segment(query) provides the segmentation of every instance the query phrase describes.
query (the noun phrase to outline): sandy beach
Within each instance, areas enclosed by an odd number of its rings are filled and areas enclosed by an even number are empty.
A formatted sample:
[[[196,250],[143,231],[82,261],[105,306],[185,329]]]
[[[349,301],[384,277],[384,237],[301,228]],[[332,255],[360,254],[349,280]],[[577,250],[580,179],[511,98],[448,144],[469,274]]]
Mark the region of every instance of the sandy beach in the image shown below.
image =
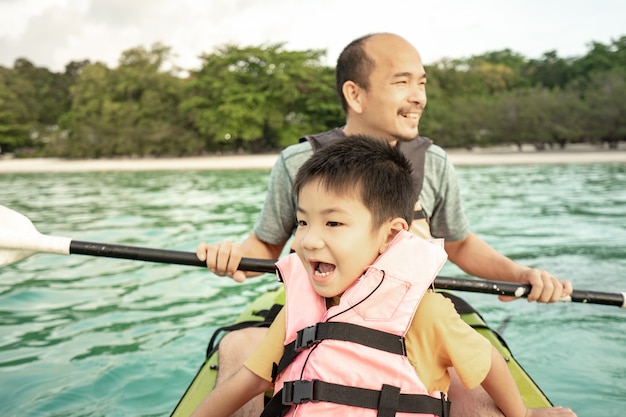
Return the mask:
[[[55,158],[0,159],[0,174],[17,173],[91,172],[124,171],[204,170],[245,169],[270,169],[277,159],[278,153],[258,155],[231,155],[173,158],[130,158],[108,159],[71,160]],[[534,164],[603,163],[626,163],[626,149],[604,150],[584,146],[563,151],[544,151],[538,152],[531,149],[516,150],[508,149],[449,150],[448,153],[455,166],[484,165]]]

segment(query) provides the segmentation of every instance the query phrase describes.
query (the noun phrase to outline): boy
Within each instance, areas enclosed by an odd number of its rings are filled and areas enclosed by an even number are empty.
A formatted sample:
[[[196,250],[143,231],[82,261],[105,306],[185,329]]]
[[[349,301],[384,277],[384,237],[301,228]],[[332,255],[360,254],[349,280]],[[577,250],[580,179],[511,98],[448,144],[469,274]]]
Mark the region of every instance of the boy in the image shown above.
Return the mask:
[[[570,409],[558,407],[547,409],[527,409],[502,357],[486,340],[462,321],[448,300],[428,289],[447,257],[441,244],[424,240],[408,233],[416,197],[412,181],[410,164],[402,154],[384,140],[355,135],[331,144],[316,152],[299,170],[293,187],[297,200],[297,227],[294,240],[295,253],[277,263],[279,275],[285,283],[286,303],[263,342],[239,370],[215,389],[195,411],[193,415],[228,416],[251,398],[270,389],[276,376],[275,395],[264,415],[278,415],[286,409],[290,415],[335,415],[339,414],[393,416],[397,412],[446,416],[449,406],[442,398],[449,386],[448,367],[454,367],[462,382],[470,389],[481,384],[506,416],[576,416]]]

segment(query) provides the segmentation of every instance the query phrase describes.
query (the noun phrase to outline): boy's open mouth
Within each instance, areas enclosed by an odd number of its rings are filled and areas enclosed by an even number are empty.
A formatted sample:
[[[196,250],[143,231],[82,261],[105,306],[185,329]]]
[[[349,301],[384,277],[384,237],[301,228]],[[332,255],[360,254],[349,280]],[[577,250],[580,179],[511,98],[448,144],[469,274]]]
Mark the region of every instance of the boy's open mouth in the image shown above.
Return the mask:
[[[325,277],[331,274],[335,269],[335,265],[327,263],[321,262],[313,262],[311,265],[315,276],[320,277]]]

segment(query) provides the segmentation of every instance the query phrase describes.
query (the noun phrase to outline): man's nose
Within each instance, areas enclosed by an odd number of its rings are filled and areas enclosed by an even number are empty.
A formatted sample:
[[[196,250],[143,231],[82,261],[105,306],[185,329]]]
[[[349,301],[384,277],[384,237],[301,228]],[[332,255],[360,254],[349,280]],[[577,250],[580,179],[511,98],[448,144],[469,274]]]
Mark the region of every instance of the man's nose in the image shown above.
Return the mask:
[[[417,103],[418,103],[423,106],[422,107],[426,105],[427,98],[426,93],[425,84],[417,83],[412,86],[411,90],[410,101]]]

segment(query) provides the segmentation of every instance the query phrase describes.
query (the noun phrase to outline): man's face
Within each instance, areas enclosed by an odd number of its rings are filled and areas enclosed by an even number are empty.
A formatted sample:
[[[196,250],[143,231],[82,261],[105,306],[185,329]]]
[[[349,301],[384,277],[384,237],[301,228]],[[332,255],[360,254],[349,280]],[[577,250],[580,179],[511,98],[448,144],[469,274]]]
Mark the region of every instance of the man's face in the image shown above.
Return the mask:
[[[418,124],[427,101],[426,94],[426,74],[419,54],[415,48],[402,38],[391,35],[377,35],[368,40],[364,48],[376,64],[369,78],[369,88],[363,91],[362,112],[359,116],[360,122],[365,128],[368,134],[378,135],[392,141],[399,140],[411,140],[418,136]]]

